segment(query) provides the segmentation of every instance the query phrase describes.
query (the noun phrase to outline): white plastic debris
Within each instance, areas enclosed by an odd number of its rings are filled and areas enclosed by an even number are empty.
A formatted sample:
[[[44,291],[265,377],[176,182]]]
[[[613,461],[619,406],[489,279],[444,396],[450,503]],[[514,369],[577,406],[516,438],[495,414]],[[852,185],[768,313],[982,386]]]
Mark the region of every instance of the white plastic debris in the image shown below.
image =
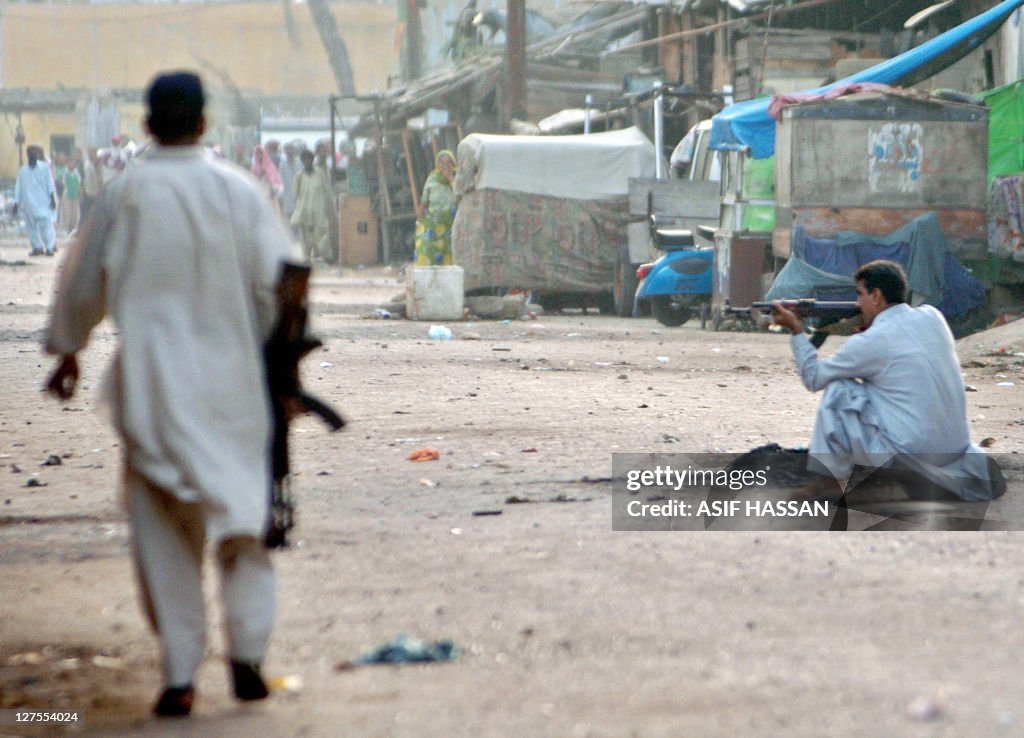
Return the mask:
[[[106,656],[101,654],[93,655],[92,664],[100,668],[113,669],[120,669],[124,667],[124,663],[122,659],[115,657]]]
[[[907,705],[906,712],[907,716],[911,719],[924,722],[937,720],[941,718],[946,710],[946,698],[943,690],[938,690],[933,695],[927,696],[921,696],[915,699]]]

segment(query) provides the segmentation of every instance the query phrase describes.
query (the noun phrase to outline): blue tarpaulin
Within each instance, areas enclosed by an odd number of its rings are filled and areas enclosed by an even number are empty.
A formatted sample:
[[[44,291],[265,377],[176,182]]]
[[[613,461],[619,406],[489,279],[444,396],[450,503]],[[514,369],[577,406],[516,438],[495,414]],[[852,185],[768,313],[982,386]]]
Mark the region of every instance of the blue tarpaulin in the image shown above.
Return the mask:
[[[856,300],[856,292],[852,276],[861,265],[877,259],[886,259],[900,264],[906,269],[912,302],[935,305],[947,318],[954,318],[979,306],[985,301],[985,288],[950,252],[935,213],[931,212],[919,216],[906,225],[885,236],[872,235],[849,231],[840,233],[831,238],[809,237],[799,225],[792,228],[792,256],[777,276],[766,296],[766,300],[806,297],[833,300]]]
[[[1006,0],[1000,4],[909,51],[829,85],[806,91],[809,94],[823,93],[839,84],[868,82],[908,87],[930,77],[954,63],[979,46],[1000,27],[1013,11],[1024,4],[1024,0]],[[774,155],[776,122],[768,113],[771,97],[736,103],[727,107],[712,118],[710,148],[721,150],[749,149],[754,159],[766,158]]]

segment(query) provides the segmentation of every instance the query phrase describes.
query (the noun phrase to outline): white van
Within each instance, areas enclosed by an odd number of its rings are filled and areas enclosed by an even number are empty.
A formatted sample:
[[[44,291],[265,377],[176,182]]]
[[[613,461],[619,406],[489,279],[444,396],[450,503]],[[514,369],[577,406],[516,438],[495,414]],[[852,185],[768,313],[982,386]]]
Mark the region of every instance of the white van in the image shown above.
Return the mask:
[[[670,158],[670,163],[674,172],[682,173],[680,178],[689,180],[712,181],[720,181],[721,177],[720,159],[715,151],[710,150],[709,146],[711,126],[711,119],[705,119],[696,124],[679,142],[674,149]]]

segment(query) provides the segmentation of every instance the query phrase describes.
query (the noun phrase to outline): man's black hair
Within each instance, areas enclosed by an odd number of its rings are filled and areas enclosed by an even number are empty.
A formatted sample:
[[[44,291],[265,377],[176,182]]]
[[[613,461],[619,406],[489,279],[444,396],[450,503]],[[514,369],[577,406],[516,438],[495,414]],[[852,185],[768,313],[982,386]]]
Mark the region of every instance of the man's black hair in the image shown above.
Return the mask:
[[[147,102],[149,110],[147,121],[150,132],[161,142],[174,142],[198,132],[205,103],[205,96],[201,80],[196,74],[184,71],[159,74],[149,86],[147,93]]]
[[[907,279],[903,268],[897,263],[886,260],[876,260],[861,266],[854,276],[856,282],[863,281],[865,290],[869,293],[876,288],[880,289],[885,300],[888,305],[905,303],[907,298]]]

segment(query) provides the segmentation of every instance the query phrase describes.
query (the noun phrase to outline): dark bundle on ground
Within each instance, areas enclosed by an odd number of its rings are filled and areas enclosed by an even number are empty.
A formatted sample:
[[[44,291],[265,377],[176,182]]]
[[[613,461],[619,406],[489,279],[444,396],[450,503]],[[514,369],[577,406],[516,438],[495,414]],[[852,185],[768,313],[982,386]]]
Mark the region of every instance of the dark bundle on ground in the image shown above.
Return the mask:
[[[804,486],[814,478],[813,474],[807,470],[808,453],[806,448],[786,449],[775,442],[752,449],[733,460],[727,467],[727,471],[764,471],[767,478],[767,487],[776,489],[797,488]]]
[[[847,495],[856,494],[857,498],[886,499],[955,500],[954,496],[908,470],[897,467],[892,469],[871,469],[859,466],[854,469],[847,488]],[[727,470],[741,470],[764,471],[767,478],[766,487],[773,489],[801,488],[817,476],[807,469],[808,452],[806,448],[787,449],[773,442],[753,449],[739,456],[728,465]]]

